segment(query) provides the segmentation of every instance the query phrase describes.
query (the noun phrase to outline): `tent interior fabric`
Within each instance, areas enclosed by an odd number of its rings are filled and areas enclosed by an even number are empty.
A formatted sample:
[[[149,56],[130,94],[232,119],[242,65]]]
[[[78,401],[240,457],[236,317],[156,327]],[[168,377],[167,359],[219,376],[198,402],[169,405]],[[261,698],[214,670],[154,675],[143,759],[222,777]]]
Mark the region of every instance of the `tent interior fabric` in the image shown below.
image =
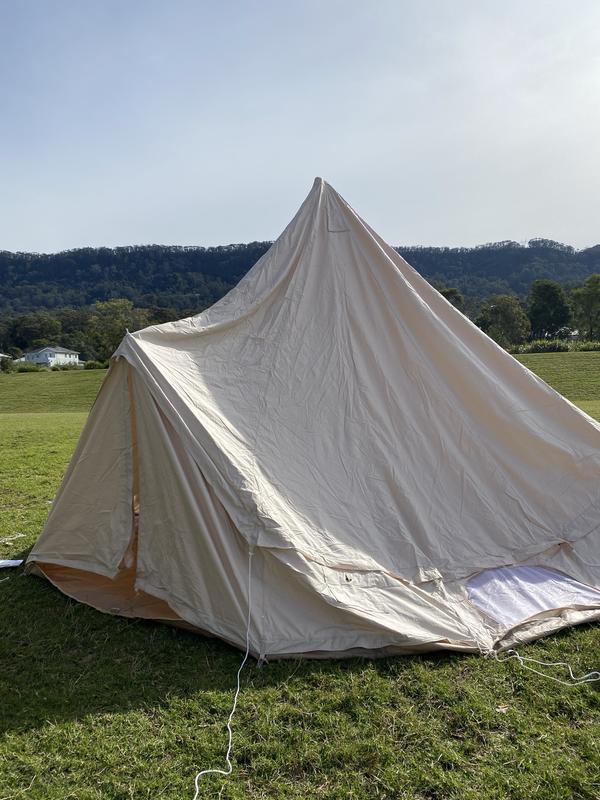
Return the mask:
[[[245,648],[251,554],[250,652],[262,658],[402,653],[439,649],[493,652],[565,627],[600,617],[600,426],[505,352],[440,295],[358,216],[331,186],[318,178],[301,208],[277,241],[231,292],[200,315],[127,334],[113,358],[44,529],[28,559],[27,569],[52,581],[63,592],[102,611],[183,625]]]

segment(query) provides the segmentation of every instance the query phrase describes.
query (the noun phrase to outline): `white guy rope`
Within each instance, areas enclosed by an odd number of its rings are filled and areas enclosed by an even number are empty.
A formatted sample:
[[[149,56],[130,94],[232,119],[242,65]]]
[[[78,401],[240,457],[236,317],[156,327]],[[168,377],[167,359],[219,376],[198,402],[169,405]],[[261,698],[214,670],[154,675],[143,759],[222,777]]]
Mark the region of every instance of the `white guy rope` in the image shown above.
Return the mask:
[[[240,689],[240,679],[241,673],[249,657],[250,643],[251,594],[251,567],[252,563],[253,549],[249,547],[248,560],[248,582],[246,638],[246,647],[244,656],[237,672],[236,687],[232,708],[227,721],[228,743],[225,759],[227,765],[227,769],[212,768],[201,770],[196,774],[194,783],[195,787],[195,792],[193,800],[197,800],[200,790],[199,782],[202,777],[208,774],[220,774],[224,776],[230,775],[233,770],[233,766],[230,757],[232,749],[233,733],[232,735],[232,721],[236,710]]]
[[[25,533],[18,532],[13,535],[0,539],[0,544],[4,544],[19,538],[21,538],[25,537]]]
[[[529,657],[523,656],[513,649],[507,651],[506,657],[501,657],[497,654],[495,654],[496,661],[507,661],[512,659],[516,659],[521,667],[550,680],[569,687],[600,681],[600,671],[595,670],[579,677],[575,676],[570,665],[566,662],[546,662]],[[548,667],[566,667],[569,674],[569,680],[562,679],[536,669],[530,666],[526,662],[532,663],[539,666]]]

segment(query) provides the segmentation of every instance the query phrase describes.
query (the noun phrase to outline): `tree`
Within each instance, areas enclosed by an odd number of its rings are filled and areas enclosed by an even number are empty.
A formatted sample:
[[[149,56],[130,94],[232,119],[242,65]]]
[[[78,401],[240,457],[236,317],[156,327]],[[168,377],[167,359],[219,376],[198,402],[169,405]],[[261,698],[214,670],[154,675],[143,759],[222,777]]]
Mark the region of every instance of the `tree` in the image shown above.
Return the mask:
[[[61,324],[62,334],[79,334],[85,329],[91,312],[89,308],[64,308],[55,310],[54,314]]]
[[[61,325],[59,320],[48,311],[42,310],[20,315],[14,319],[11,331],[11,337],[13,344],[25,350],[35,344],[42,346],[46,344],[55,344],[61,332]]]
[[[462,310],[464,306],[464,297],[461,291],[456,287],[447,287],[445,288],[440,288],[439,291],[441,295],[453,305],[460,310]]]
[[[494,295],[488,299],[481,309],[480,313],[475,322],[487,334],[503,347],[507,347],[523,343],[530,336],[531,326],[527,315],[516,297],[505,295]]]
[[[73,333],[67,334],[63,334],[60,339],[60,345],[64,347],[78,352],[82,360],[97,360],[99,356],[97,351],[90,340],[88,335],[83,331],[76,331]]]
[[[571,295],[574,321],[581,339],[593,340],[600,336],[600,274],[594,274],[586,279],[582,287],[574,289]]]
[[[88,338],[86,332],[92,311],[88,308],[63,308],[53,312],[61,324],[62,331],[58,341],[61,346],[77,351],[83,360],[93,359],[97,359],[98,355]]]
[[[12,341],[12,332],[13,320],[8,317],[0,317],[0,351],[6,352],[9,345]]]
[[[564,290],[557,282],[547,279],[538,279],[533,282],[530,293],[528,307],[528,314],[531,325],[533,338],[543,338],[556,336],[560,330],[568,326],[572,315]]]
[[[149,315],[147,309],[136,309],[131,301],[123,299],[95,302],[93,313],[89,317],[86,331],[86,335],[91,347],[101,359],[108,359],[116,349],[127,330],[134,331],[147,326],[149,322]]]

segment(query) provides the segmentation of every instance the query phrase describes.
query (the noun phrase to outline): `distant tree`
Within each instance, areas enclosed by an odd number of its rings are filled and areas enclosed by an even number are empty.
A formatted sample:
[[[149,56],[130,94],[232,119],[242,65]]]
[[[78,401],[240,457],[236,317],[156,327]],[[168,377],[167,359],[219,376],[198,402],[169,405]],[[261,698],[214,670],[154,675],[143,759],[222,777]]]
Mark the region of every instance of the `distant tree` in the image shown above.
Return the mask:
[[[528,248],[531,249],[539,248],[547,250],[547,249],[560,251],[570,255],[575,253],[574,247],[554,240],[542,238],[534,238],[528,241]]]
[[[574,321],[579,333],[580,338],[590,340],[600,338],[600,274],[593,274],[585,280],[583,286],[573,290],[571,294]]]
[[[106,359],[110,357],[117,347],[127,330],[134,331],[147,326],[149,322],[149,315],[146,309],[134,308],[133,303],[125,299],[115,299],[106,301],[95,302],[93,313],[89,316],[86,332],[86,338],[90,346],[100,359]]]
[[[523,343],[530,336],[531,326],[527,315],[516,297],[505,295],[496,295],[489,298],[483,306],[475,322],[487,334],[503,347],[507,347]]]
[[[78,352],[82,360],[94,360],[98,358],[98,353],[88,335],[85,331],[75,331],[75,332],[61,336],[59,341],[60,345],[67,348]]]
[[[91,311],[89,308],[64,308],[58,309],[54,312],[61,325],[62,333],[67,335],[74,334],[79,335],[86,327]]]
[[[464,296],[460,290],[456,287],[447,287],[443,288],[439,288],[438,290],[442,296],[458,309],[462,310],[464,306]]]
[[[13,321],[11,317],[5,316],[0,319],[0,351],[5,352],[12,342],[12,329]]]
[[[269,247],[269,241],[218,247],[186,247],[151,245],[109,248],[86,248],[50,254],[0,252],[0,314],[24,313],[41,308],[61,310],[59,319],[65,333],[85,329],[77,319],[69,319],[62,313],[66,307],[79,308],[91,307],[96,301],[124,298],[131,300],[135,307],[175,308],[177,317],[197,313],[219,299],[253,266]],[[576,252],[572,247],[548,240],[532,240],[528,246],[508,241],[471,248],[421,247],[400,247],[397,251],[430,282],[443,287],[457,287],[465,297],[465,310],[472,314],[483,299],[493,294],[513,294],[525,298],[533,280],[544,278],[556,280],[569,289],[583,282],[589,275],[600,272],[600,245]]]
[[[572,314],[563,288],[557,282],[547,279],[538,279],[533,282],[530,292],[528,306],[528,312],[533,338],[538,339],[549,337],[556,337],[561,329],[565,329],[571,320]]]
[[[147,308],[147,310],[149,317],[149,324],[155,325],[164,323],[179,319],[187,314],[179,312],[173,308],[164,308],[153,306]],[[191,312],[186,316],[190,316],[195,312]],[[198,313],[197,309],[195,313]]]
[[[51,338],[37,338],[32,340],[29,345],[29,348],[35,349],[39,349],[55,345],[58,342],[56,337]]]
[[[14,346],[25,349],[35,346],[42,346],[46,344],[54,344],[61,333],[61,325],[59,320],[48,311],[42,310],[24,314],[14,318],[11,331],[11,339]]]

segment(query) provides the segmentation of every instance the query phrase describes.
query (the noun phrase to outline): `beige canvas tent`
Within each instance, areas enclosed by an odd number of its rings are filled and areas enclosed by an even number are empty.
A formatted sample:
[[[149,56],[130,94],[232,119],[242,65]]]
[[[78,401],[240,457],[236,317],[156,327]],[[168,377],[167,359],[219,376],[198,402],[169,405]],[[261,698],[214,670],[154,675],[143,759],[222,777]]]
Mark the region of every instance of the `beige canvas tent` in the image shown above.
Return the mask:
[[[250,651],[258,656],[374,654],[443,648],[490,652],[600,615],[600,427],[495,344],[435,291],[323,181],[318,178],[302,207],[270,250],[226,297],[198,316],[128,334],[117,350],[41,536],[28,559],[28,570],[46,577],[67,594],[106,612],[183,624],[244,648],[251,559]]]

